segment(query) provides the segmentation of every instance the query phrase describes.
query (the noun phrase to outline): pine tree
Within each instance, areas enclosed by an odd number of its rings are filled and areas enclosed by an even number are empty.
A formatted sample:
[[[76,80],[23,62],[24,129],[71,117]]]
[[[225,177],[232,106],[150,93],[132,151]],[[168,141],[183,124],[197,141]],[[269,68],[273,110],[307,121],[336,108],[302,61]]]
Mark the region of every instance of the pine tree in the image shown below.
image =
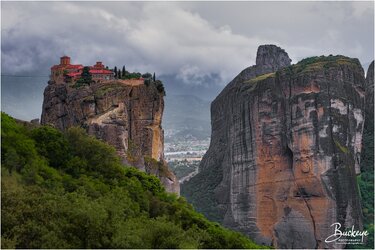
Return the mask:
[[[125,71],[126,72],[125,66],[123,66],[122,71],[122,78],[125,78],[125,73],[126,75]]]
[[[121,75],[122,77],[121,70],[122,69],[118,69],[117,75],[119,80],[120,79],[122,78]]]
[[[114,77],[117,78],[117,67],[115,65],[114,70]]]
[[[90,68],[86,66],[87,67],[84,67],[82,71],[81,78],[82,78],[84,83],[89,85],[91,83],[92,79],[90,72],[89,73]]]
[[[154,71],[153,78],[154,83],[156,80],[155,72]]]

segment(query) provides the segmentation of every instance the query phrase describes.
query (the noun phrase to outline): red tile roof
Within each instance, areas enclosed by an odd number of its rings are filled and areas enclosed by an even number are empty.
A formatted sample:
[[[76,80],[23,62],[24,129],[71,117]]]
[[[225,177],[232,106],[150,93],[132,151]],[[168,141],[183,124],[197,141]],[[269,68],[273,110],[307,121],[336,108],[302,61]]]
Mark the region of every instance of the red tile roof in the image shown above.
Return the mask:
[[[69,69],[82,69],[83,67],[81,64],[77,65],[73,65],[69,64],[71,65],[55,65],[50,68],[53,69],[65,68]]]
[[[66,68],[80,69],[84,67],[81,65],[67,65]]]
[[[113,74],[113,72],[109,70],[103,70],[105,69],[99,70],[95,69],[91,69],[88,71],[92,74]]]
[[[82,74],[82,72],[74,72],[72,73],[68,73],[67,76],[72,77],[74,77]]]
[[[93,69],[89,70],[89,73],[92,74],[113,74],[113,72],[109,70],[96,70]],[[82,74],[82,72],[80,69],[78,72],[74,72],[66,74],[67,76],[72,77],[78,76]]]

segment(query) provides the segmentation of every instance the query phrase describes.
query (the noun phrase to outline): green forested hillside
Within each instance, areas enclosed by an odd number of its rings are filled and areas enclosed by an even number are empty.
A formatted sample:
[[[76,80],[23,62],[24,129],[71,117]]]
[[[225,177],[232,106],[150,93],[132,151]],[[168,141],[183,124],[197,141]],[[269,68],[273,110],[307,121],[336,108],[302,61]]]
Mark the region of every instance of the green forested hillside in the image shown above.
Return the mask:
[[[256,248],[260,247],[241,234],[225,229],[216,223],[210,222],[197,212],[182,198],[167,194],[157,178],[121,164],[112,147],[86,134],[82,129],[72,128],[64,134],[50,127],[33,127],[19,124],[5,113],[1,115],[2,126],[1,137],[2,141],[1,220],[1,248],[8,248]]]
[[[370,108],[366,110],[362,144],[361,165],[361,173],[357,178],[361,196],[361,200],[363,215],[364,227],[369,233],[366,244],[357,246],[355,247],[359,248],[372,249],[374,246],[374,114],[374,110]]]

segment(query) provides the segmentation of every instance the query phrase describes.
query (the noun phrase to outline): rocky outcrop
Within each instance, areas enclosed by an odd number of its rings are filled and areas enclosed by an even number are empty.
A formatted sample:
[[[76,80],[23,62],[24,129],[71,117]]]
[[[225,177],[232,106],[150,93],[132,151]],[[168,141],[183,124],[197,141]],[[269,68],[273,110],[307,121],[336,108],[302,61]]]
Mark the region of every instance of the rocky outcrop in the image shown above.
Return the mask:
[[[374,153],[374,60],[369,66],[366,76],[365,89],[365,98],[366,102],[365,107],[365,118],[363,138],[362,142],[363,148],[361,156],[361,171],[363,174],[361,177],[361,179],[369,183],[370,188],[373,183],[374,163],[373,159]]]
[[[78,88],[64,84],[56,84],[52,82],[45,88],[41,124],[50,124],[61,130],[74,126],[81,126],[86,128],[89,134],[94,135],[115,147],[125,164],[133,166],[159,177],[166,188],[170,192],[179,193],[179,183],[174,174],[169,170],[164,161],[164,135],[161,124],[164,106],[163,94],[156,88],[155,84],[128,84],[124,81],[111,81],[113,82],[99,83]],[[161,164],[146,164],[145,158],[152,159]]]
[[[331,224],[337,222],[348,227],[362,228],[361,209],[355,174],[359,172],[359,164],[364,116],[363,112],[365,92],[363,88],[365,81],[362,68],[358,60],[342,56],[316,57],[303,60],[297,64],[290,66],[290,60],[286,52],[273,44],[259,47],[255,66],[250,67],[241,72],[220,94],[212,103],[211,108],[212,133],[210,146],[200,165],[199,173],[182,187],[182,193],[199,211],[233,229],[243,232],[262,244],[272,245],[278,248],[339,248],[344,246],[334,243],[326,243],[325,239],[334,232]]]
[[[368,71],[367,69],[366,80],[365,88],[366,94],[366,113],[367,113],[373,116],[374,108],[374,61],[372,61],[372,62],[369,66]]]

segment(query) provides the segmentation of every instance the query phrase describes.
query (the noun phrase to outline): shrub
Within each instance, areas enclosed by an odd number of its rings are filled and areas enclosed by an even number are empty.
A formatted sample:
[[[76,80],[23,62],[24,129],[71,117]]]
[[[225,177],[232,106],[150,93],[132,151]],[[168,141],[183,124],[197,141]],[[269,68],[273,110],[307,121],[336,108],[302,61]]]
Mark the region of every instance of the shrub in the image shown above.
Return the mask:
[[[162,82],[163,81],[157,80],[156,79],[155,84],[156,87],[159,92],[159,93],[163,93],[164,97],[165,95],[165,91],[164,86]]]

